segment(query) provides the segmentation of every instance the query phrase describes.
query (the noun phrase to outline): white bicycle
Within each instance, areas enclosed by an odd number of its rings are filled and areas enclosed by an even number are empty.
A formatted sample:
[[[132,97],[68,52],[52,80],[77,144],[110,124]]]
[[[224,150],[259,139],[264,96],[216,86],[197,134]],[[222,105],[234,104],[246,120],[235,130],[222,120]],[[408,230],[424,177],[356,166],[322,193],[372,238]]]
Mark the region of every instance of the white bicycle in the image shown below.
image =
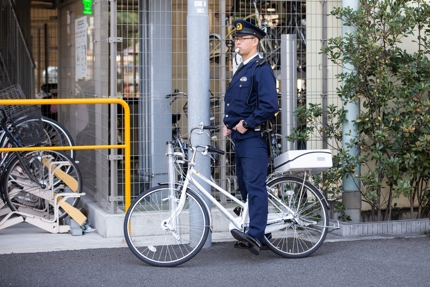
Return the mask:
[[[197,152],[207,155],[212,152],[223,154],[224,152],[209,145],[193,145],[191,141],[192,136],[209,134],[206,130],[217,129],[216,126],[201,126],[191,129],[188,146],[190,150],[186,177],[183,182],[161,184],[150,189],[141,194],[132,204],[127,211],[124,223],[124,233],[127,244],[133,253],[141,260],[151,265],[168,267],[181,264],[193,258],[203,247],[213,227],[210,209],[203,198],[209,199],[230,222],[229,229],[237,229],[243,232],[247,231],[249,225],[248,206],[212,181],[195,170],[195,161]],[[308,256],[317,250],[325,240],[329,228],[328,208],[326,200],[316,187],[306,180],[306,171],[303,177],[287,176],[280,174],[267,182],[269,210],[266,232],[266,246],[278,255],[288,258],[298,258]],[[238,205],[242,211],[239,216],[232,214],[223,206],[201,185],[202,181],[216,189]],[[184,161],[184,155],[173,151],[172,143],[168,142],[167,147],[169,173],[174,173],[175,161]]]

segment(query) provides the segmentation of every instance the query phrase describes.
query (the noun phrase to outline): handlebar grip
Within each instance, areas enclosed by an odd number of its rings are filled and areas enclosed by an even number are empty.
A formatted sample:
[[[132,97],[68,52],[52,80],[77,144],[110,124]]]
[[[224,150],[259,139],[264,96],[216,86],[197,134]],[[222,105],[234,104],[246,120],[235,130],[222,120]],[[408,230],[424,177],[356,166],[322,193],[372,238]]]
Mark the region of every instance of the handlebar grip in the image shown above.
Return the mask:
[[[218,126],[203,126],[202,129],[207,130],[215,130],[219,129]]]
[[[222,155],[226,154],[224,153],[226,152],[222,150],[214,147],[210,145],[207,146],[209,152],[213,152],[218,153]]]

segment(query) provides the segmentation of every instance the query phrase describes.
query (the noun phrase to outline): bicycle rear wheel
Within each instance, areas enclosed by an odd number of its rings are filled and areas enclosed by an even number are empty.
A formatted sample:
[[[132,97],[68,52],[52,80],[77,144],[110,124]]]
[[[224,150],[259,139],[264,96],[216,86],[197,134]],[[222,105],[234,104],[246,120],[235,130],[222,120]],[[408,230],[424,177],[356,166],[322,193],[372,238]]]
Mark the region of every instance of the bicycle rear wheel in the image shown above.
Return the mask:
[[[281,256],[289,258],[299,258],[308,256],[317,250],[323,243],[327,234],[329,221],[327,206],[323,197],[314,185],[300,178],[289,176],[285,176],[272,180],[267,184],[269,191],[269,206],[268,225],[266,229],[266,244],[270,250]],[[291,214],[286,207],[288,207],[296,214]]]
[[[20,211],[42,217],[45,219],[54,219],[54,213],[52,207],[54,203],[54,198],[53,189],[56,194],[75,192],[73,193],[82,193],[82,179],[81,174],[77,165],[69,156],[59,151],[34,151],[21,154],[22,161],[15,155],[9,160],[1,179],[2,187],[2,196],[12,211]],[[66,200],[70,205],[76,207],[79,201],[79,197],[74,197]],[[61,207],[59,210],[59,219],[66,218],[67,214]],[[37,182],[31,179],[21,164],[25,164],[32,176]],[[42,188],[39,183],[44,185]],[[52,174],[52,180],[49,179]]]
[[[48,117],[42,116],[43,128],[47,135],[49,146],[75,146],[74,141],[70,134],[64,126],[58,122]],[[76,150],[68,150],[63,152],[67,154],[73,159],[76,159]]]
[[[166,221],[171,214],[170,210],[179,202],[179,198],[181,194],[181,186],[177,186],[176,190],[173,191],[175,198],[170,198],[170,188],[166,185],[161,185],[150,189],[141,194],[130,207],[126,214],[124,224],[124,233],[127,244],[135,256],[141,260],[151,265],[157,266],[168,267],[179,265],[189,260],[199,252],[205,243],[209,233],[209,214],[206,206],[200,197],[193,191],[189,189],[186,192],[186,197],[184,207],[174,222],[170,222],[173,227],[167,228]]]
[[[267,35],[260,42],[260,50],[259,52],[263,54],[263,58],[265,58],[270,66],[274,69],[280,64],[280,54],[281,56],[280,49],[281,43],[279,33],[278,35],[277,31],[269,27],[267,27],[266,33]]]
[[[71,136],[69,132],[67,131],[65,127],[58,122],[48,117],[42,116],[43,129],[47,136],[47,140],[44,144],[47,146],[74,146],[74,141]],[[13,147],[9,143],[9,139],[5,132],[1,131],[0,136],[0,147]],[[76,159],[76,151],[72,150],[64,151],[64,153],[68,154],[72,159]],[[5,151],[0,158],[4,158],[7,154]]]

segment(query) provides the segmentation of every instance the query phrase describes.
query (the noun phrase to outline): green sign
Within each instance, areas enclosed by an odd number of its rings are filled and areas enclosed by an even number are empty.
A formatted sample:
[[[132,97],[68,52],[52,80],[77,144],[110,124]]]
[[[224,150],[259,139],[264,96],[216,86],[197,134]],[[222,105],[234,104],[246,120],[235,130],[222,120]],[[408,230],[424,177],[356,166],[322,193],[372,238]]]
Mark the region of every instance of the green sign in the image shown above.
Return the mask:
[[[92,15],[92,10],[93,0],[82,0],[83,6],[84,7],[83,12],[84,15]]]

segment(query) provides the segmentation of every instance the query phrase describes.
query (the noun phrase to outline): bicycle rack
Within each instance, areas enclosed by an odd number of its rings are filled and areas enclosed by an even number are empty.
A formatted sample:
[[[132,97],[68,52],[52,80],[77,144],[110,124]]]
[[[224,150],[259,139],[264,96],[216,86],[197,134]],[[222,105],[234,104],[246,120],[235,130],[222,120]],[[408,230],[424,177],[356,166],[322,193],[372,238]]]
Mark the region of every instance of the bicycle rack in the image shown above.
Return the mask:
[[[57,193],[54,191],[60,188],[64,188],[63,184],[55,188],[53,187],[54,175],[60,167],[71,164],[67,162],[49,162],[50,166],[49,167],[50,174],[49,175],[49,182],[52,189],[48,191],[48,190],[42,192],[42,198],[48,201],[49,206],[53,206],[54,216],[51,220],[43,217],[44,216],[53,216],[50,213],[49,207],[42,211],[36,211],[40,214],[33,214],[26,212],[8,210],[8,206],[2,202],[0,202],[0,216],[5,216],[0,222],[0,230],[24,222],[28,223],[52,233],[66,233],[70,231],[70,225],[60,225],[59,212],[60,205],[64,204],[69,198],[74,198],[83,196],[86,193],[77,193],[73,192]],[[74,212],[75,214],[86,218],[79,210],[75,209]],[[54,166],[56,168],[50,168]],[[30,210],[34,210],[32,207]],[[40,193],[39,190],[36,192]]]

